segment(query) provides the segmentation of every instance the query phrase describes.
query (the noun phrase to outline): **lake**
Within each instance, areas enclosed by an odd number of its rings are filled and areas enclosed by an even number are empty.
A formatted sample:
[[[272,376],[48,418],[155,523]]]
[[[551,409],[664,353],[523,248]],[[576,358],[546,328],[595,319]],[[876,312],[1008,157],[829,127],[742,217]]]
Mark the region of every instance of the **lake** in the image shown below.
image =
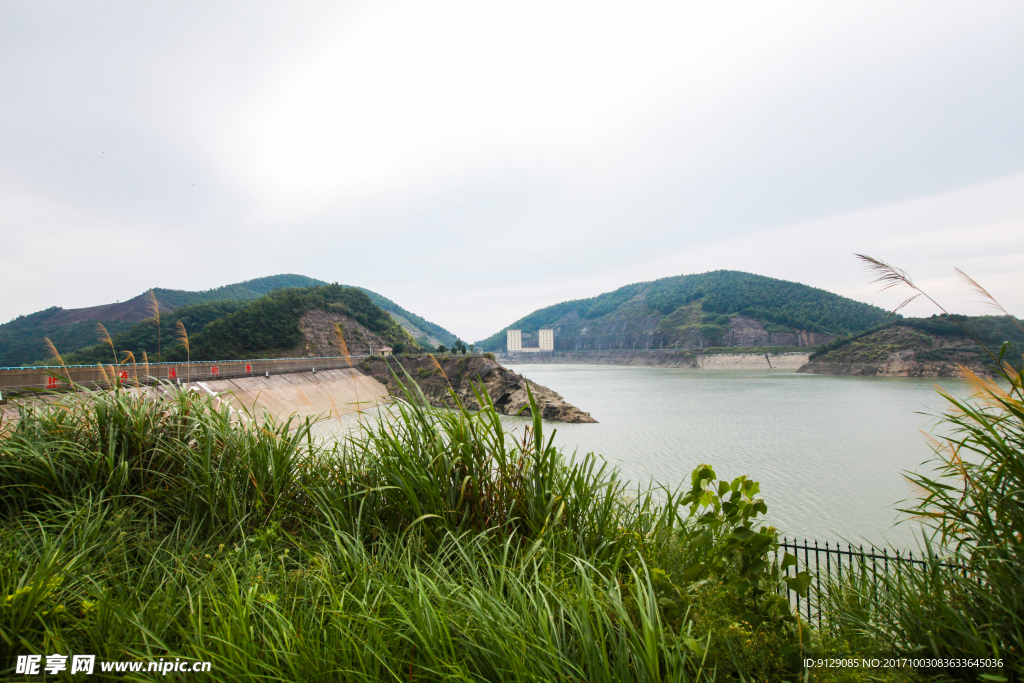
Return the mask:
[[[957,396],[968,395],[968,384],[959,379],[847,377],[798,374],[794,371],[706,370],[612,366],[513,364],[506,367],[561,394],[568,402],[592,414],[599,424],[546,424],[557,431],[554,442],[569,452],[596,452],[620,468],[622,477],[638,483],[653,480],[671,487],[689,483],[690,471],[700,463],[711,463],[719,477],[731,479],[744,473],[760,483],[772,523],[784,534],[823,541],[845,540],[917,548],[911,523],[892,527],[897,518],[896,504],[913,493],[902,471],[930,469],[921,465],[933,455],[922,433],[937,423],[933,415],[944,407],[945,400],[935,392],[936,383]]]

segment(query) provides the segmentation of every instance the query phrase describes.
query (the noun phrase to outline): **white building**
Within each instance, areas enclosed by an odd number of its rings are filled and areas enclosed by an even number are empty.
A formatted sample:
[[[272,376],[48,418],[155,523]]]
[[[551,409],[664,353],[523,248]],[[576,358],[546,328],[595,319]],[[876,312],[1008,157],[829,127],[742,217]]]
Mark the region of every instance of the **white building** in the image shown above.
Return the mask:
[[[539,347],[522,347],[522,330],[507,330],[507,352],[518,352],[531,353],[554,350],[554,338],[552,329],[541,329],[538,334],[539,340]]]

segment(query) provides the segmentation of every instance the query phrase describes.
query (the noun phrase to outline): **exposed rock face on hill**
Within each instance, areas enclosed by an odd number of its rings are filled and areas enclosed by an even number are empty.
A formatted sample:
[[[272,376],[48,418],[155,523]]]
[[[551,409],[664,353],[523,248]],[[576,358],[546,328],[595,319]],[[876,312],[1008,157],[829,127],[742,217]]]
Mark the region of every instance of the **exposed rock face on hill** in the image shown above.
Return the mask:
[[[481,406],[472,388],[481,384],[498,411],[507,415],[531,415],[527,390],[528,380],[509,370],[496,361],[481,357],[464,356],[459,358],[422,356],[413,358],[375,357],[361,362],[358,368],[389,388],[392,393],[401,393],[392,373],[407,382],[405,372],[415,381],[431,404],[440,407],[455,407],[448,388],[455,392],[463,406],[471,410],[479,410]],[[533,382],[528,383],[543,419],[572,423],[590,423],[597,422],[591,416],[568,403],[556,392]]]
[[[962,377],[961,365],[980,375],[991,374],[988,357],[979,349],[974,341],[965,337],[937,337],[905,326],[896,326],[886,328],[851,341],[824,353],[814,356],[797,372],[811,374],[908,377]]]
[[[334,325],[338,324],[342,329],[346,346],[349,354],[355,356],[361,356],[379,353],[381,348],[388,345],[377,335],[350,317],[333,311],[312,310],[300,317],[299,324],[304,340],[290,353],[292,357],[334,357],[342,355],[335,333]]]
[[[804,331],[784,332],[767,330],[762,322],[743,315],[736,315],[730,319],[727,330],[724,336],[725,346],[734,347],[760,347],[771,346],[794,347],[806,347],[819,345],[836,339],[836,335],[825,333]]]
[[[811,347],[837,339],[834,334],[802,330],[782,331],[769,331],[763,322],[744,315],[721,316],[728,319],[718,326],[659,319],[655,316],[641,315],[605,322],[591,323],[579,320],[577,315],[571,314],[553,325],[555,350],[571,352],[584,351],[612,351],[698,349],[704,347]],[[526,333],[522,335],[523,347],[536,347],[538,343],[535,333]],[[702,318],[698,310],[697,321]]]

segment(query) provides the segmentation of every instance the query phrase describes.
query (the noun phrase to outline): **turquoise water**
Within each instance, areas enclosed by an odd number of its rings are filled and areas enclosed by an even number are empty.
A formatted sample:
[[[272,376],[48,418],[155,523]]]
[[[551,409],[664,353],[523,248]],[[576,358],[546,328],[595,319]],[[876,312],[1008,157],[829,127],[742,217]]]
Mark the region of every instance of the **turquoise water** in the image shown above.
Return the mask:
[[[592,414],[599,424],[548,424],[557,431],[554,442],[570,452],[597,452],[619,467],[623,477],[637,483],[652,479],[672,487],[689,482],[689,473],[699,463],[710,463],[722,479],[745,474],[760,482],[772,522],[784,533],[802,538],[891,544],[903,548],[916,546],[913,525],[893,526],[897,518],[896,503],[913,494],[902,473],[906,470],[928,471],[922,465],[932,454],[922,433],[935,425],[934,413],[943,408],[944,400],[935,391],[936,384],[957,395],[967,395],[967,384],[957,379],[876,378],[803,375],[790,371],[730,370],[692,370],[642,367],[527,364],[507,367],[561,394],[568,402]]]

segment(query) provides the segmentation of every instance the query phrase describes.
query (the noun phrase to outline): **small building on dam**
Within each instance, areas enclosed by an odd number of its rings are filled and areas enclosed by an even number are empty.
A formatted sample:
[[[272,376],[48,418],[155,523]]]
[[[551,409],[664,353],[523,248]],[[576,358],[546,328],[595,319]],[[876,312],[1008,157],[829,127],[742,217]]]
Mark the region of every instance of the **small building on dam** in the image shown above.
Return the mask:
[[[546,351],[554,351],[554,329],[542,329],[538,331],[538,346],[523,346],[523,336],[521,330],[507,330],[507,352],[512,353],[534,353]]]

